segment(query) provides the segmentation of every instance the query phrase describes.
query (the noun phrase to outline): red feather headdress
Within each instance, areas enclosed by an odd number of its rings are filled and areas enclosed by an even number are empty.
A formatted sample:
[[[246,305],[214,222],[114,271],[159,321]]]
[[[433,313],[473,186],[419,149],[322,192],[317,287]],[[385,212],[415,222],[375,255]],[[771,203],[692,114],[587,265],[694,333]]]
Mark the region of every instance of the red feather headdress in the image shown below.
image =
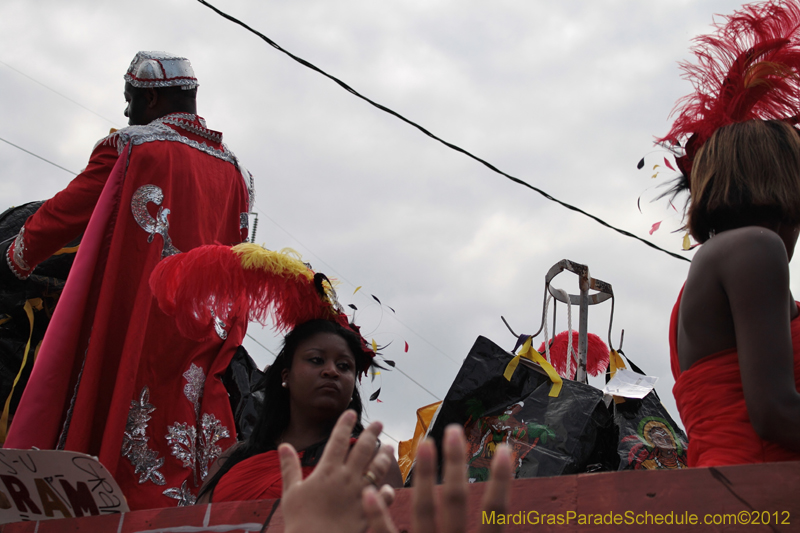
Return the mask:
[[[800,6],[796,0],[785,1],[774,0],[746,6],[715,24],[716,33],[695,38],[693,51],[697,57],[697,64],[685,62],[680,64],[684,77],[692,82],[695,91],[679,100],[671,115],[678,115],[667,136],[657,140],[676,154],[676,162],[687,180],[680,188],[688,188],[694,156],[702,145],[722,126],[754,119],[763,120],[784,120],[793,125],[797,123],[800,110]]]
[[[374,350],[360,334],[358,326],[350,323],[337,300],[332,284],[324,274],[316,273],[289,250],[271,251],[255,244],[244,243],[236,246],[208,245],[168,257],[159,262],[150,277],[150,287],[162,311],[175,318],[178,330],[185,336],[199,340],[206,340],[215,334],[214,324],[216,320],[226,321],[233,317],[246,317],[263,325],[272,324],[278,332],[286,333],[298,325],[313,319],[324,319],[334,321],[356,333],[361,340],[362,348],[367,355],[367,365],[361,370],[366,373],[375,356]]]

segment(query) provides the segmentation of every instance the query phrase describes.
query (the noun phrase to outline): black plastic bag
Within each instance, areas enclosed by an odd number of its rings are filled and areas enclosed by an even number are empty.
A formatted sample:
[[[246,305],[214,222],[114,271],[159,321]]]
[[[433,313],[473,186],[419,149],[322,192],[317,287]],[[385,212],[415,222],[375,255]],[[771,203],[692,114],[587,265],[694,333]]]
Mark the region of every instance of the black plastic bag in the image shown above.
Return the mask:
[[[446,396],[429,432],[436,442],[440,452],[444,429],[447,425],[455,423],[464,426],[468,442],[468,465],[470,481],[482,481],[488,478],[488,467],[496,445],[503,442],[511,446],[516,478],[542,477],[585,472],[592,455],[599,430],[610,425],[610,415],[603,401],[602,392],[586,384],[564,380],[558,397],[549,396],[553,382],[540,368],[519,364],[510,381],[504,377],[505,368],[514,356],[484,337],[478,337]],[[407,480],[407,486],[413,476],[413,468]]]
[[[33,274],[26,280],[17,280],[10,272],[6,272],[0,285],[0,413],[8,401],[9,423],[13,417],[32,368],[36,351],[44,335],[70,270],[80,238],[79,236],[58,253],[39,264]],[[11,208],[0,214],[0,250],[4,254],[28,217],[39,209],[43,202],[38,201]],[[7,265],[1,264],[0,268],[8,270]],[[0,261],[5,261],[4,257],[0,257]]]
[[[687,467],[687,456],[688,439],[686,435],[670,416],[654,389],[653,390],[642,399],[625,398],[622,403],[612,402],[611,407],[614,421],[613,425],[619,462],[617,470],[640,469],[678,469]],[[645,374],[628,358],[632,370],[640,374]]]
[[[264,390],[256,390],[256,385],[260,382],[264,375],[244,347],[240,345],[222,377],[222,381],[226,388],[229,396],[232,411],[234,415],[238,440],[243,441],[249,437],[258,418],[261,407],[264,401]]]

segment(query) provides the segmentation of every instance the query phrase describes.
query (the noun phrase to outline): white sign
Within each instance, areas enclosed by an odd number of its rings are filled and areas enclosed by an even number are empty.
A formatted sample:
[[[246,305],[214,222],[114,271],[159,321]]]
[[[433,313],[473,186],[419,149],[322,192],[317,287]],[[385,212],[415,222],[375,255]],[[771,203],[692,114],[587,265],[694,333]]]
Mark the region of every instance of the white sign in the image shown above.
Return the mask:
[[[0,523],[40,520],[120,513],[129,511],[126,501],[118,485],[105,468],[93,457],[81,453],[65,451],[0,449]]]
[[[634,372],[628,369],[620,369],[615,374],[613,378],[607,383],[603,389],[604,394],[631,398],[642,399],[654,388],[658,378],[644,375]]]

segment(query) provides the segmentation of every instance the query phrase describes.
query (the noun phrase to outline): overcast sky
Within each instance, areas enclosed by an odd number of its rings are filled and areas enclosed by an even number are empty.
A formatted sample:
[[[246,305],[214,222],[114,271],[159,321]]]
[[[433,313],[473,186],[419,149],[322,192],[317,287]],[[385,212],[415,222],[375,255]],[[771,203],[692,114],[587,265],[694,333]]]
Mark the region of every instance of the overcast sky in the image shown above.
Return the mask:
[[[1,0],[0,11],[0,137],[78,173],[85,165],[94,144],[113,127],[125,126],[122,76],[137,50],[163,50],[190,57],[199,80],[198,111],[256,177],[259,242],[271,249],[294,248],[318,270],[338,279],[341,303],[357,305],[362,332],[380,344],[393,343],[384,353],[421,387],[395,370],[362,385],[365,396],[382,385],[381,403],[370,402],[367,415],[385,422],[386,431],[394,440],[412,437],[416,409],[443,398],[476,337],[482,335],[511,350],[515,340],[499,319],[503,314],[517,332],[533,333],[540,326],[545,272],[562,258],[587,264],[593,276],[612,284],[615,294],[614,343],[625,329],[624,351],[649,374],[659,377],[657,390],[675,418],[667,338],[669,314],[690,265],[605,228],[514,183],[362,101],[193,0],[100,1],[96,0]],[[499,0],[492,2],[468,0],[274,0],[268,1],[212,0],[213,4],[272,38],[280,45],[442,137],[560,199],[681,255],[681,217],[663,201],[649,203],[675,174],[663,166],[664,152],[653,147],[653,137],[667,133],[673,103],[690,90],[676,63],[689,57],[690,38],[709,30],[713,13],[730,13],[741,4],[731,0]],[[0,208],[51,197],[72,179],[69,174],[0,141]],[[590,308],[589,330],[607,338],[609,303]],[[277,343],[271,331],[254,323],[248,333],[275,352]],[[262,367],[274,358],[249,338],[246,346]],[[564,272],[553,281],[555,286],[577,293],[577,277]],[[558,330],[568,323],[562,304]],[[648,231],[658,220],[664,223],[650,238]],[[646,154],[646,168],[637,171],[636,164]]]

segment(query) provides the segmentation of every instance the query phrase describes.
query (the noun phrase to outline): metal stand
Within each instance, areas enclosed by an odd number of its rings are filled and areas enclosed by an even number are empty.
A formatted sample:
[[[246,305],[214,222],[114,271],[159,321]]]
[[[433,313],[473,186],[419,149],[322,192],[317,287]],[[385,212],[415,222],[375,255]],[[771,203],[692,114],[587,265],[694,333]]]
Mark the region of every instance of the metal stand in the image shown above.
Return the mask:
[[[614,306],[613,289],[609,283],[590,277],[588,266],[564,259],[549,269],[545,277],[545,288],[542,319],[540,328],[532,337],[537,336],[544,328],[546,318],[546,307],[548,292],[558,301],[566,304],[579,306],[579,324],[578,365],[575,380],[586,383],[588,381],[586,368],[588,345],[588,309],[590,305],[596,305],[611,298],[611,314],[609,322],[608,337],[609,346],[612,350],[611,333],[613,321]],[[568,294],[564,298],[564,291],[554,289],[551,285],[552,279],[565,270],[575,273],[579,278],[579,295]],[[554,305],[554,313],[553,334],[556,335],[555,320],[556,311]],[[503,317],[505,324],[516,338],[517,336]],[[590,290],[598,291],[594,294],[589,294]]]

